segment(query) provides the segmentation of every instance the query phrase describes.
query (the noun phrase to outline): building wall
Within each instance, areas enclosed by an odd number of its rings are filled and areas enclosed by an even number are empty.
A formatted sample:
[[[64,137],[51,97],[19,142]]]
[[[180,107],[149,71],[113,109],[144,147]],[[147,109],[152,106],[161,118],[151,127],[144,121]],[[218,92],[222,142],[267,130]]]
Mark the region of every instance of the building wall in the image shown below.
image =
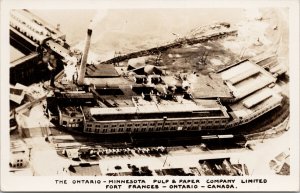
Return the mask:
[[[86,121],[84,128],[84,132],[91,133],[97,133],[101,134],[110,133],[118,133],[141,132],[160,132],[165,131],[188,130],[195,130],[193,131],[202,130],[216,129],[220,128],[228,123],[228,118],[210,118],[202,119],[204,118],[182,119],[168,119],[164,121],[163,119],[141,120],[116,121]]]
[[[38,64],[39,59],[40,61],[40,56],[38,56],[36,57],[31,59],[19,64],[19,65],[12,67],[10,67],[10,83],[14,85],[14,84],[19,83],[26,85],[29,85],[33,83],[38,82],[41,80],[46,80],[46,79],[48,76],[47,70],[45,65]]]
[[[227,128],[236,127],[236,126],[248,123],[253,120],[261,116],[277,107],[281,105],[281,99],[272,104],[268,105],[261,109],[247,116],[240,119],[236,119],[230,122],[226,127]]]
[[[15,168],[23,168],[27,166],[28,164],[28,157],[23,153],[13,153],[12,155],[11,153],[10,161],[9,163],[10,167]]]
[[[79,114],[77,114],[74,116],[72,116],[72,117],[65,114],[63,114],[59,109],[59,124],[66,127],[78,127],[83,126],[83,116]]]

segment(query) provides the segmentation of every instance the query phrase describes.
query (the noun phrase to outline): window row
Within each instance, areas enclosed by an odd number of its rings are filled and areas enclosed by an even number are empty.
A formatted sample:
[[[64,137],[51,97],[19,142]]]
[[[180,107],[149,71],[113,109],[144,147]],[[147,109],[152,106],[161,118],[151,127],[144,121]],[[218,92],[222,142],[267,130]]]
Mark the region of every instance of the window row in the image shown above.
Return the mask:
[[[118,124],[114,123],[99,123],[87,123],[87,125],[86,126],[91,128],[94,125],[95,128],[115,128],[134,127],[145,127],[150,128],[154,126],[161,127],[164,125],[164,127],[177,126],[197,126],[206,124],[210,125],[212,124],[219,125],[226,124],[227,122],[227,120],[223,119],[225,120],[204,120],[198,121],[200,120],[194,121],[170,121],[163,123],[164,122],[159,122],[141,123],[131,123],[133,122],[126,123],[122,123]]]
[[[185,130],[201,130],[202,128],[206,129],[210,128],[214,128],[209,126],[205,127],[195,126],[182,127],[178,126],[178,127],[173,126],[171,127],[160,127],[138,128],[122,128],[114,129],[116,128],[106,129],[98,129],[100,128],[93,129],[89,127],[86,128],[86,132],[99,133],[115,133],[132,132],[147,132],[164,131],[168,131]]]
[[[77,118],[79,119],[74,118],[72,119],[70,119],[71,124],[73,121],[73,123],[78,122],[82,122],[84,120],[81,118]]]

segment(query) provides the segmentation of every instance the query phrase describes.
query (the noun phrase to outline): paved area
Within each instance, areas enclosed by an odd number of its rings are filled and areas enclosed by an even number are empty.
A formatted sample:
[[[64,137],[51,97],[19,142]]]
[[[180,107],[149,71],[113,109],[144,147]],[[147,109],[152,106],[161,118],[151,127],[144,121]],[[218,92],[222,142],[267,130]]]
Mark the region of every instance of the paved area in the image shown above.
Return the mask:
[[[100,155],[97,160],[89,159],[81,159],[81,161],[75,161],[71,159],[57,154],[57,148],[55,144],[47,142],[44,137],[40,137],[28,138],[24,140],[28,148],[30,148],[30,164],[32,173],[27,172],[31,170],[26,169],[22,172],[19,172],[18,175],[40,175],[44,176],[57,175],[68,175],[67,169],[70,164],[78,165],[80,163],[90,162],[96,164],[100,163],[100,170],[107,170],[107,168],[126,163],[136,164],[142,166],[149,166],[149,168],[182,168],[186,169],[190,167],[195,167],[199,166],[199,160],[217,158],[230,158],[231,164],[246,164],[250,175],[274,175],[274,171],[270,170],[269,163],[275,156],[289,148],[289,143],[285,143],[289,138],[289,130],[287,132],[275,138],[251,141],[250,143],[255,145],[252,150],[242,148],[215,150],[204,149],[200,146],[189,146],[185,147],[181,146],[168,148],[168,154],[140,154],[132,149],[131,154],[125,155]],[[78,150],[76,147],[75,152]]]

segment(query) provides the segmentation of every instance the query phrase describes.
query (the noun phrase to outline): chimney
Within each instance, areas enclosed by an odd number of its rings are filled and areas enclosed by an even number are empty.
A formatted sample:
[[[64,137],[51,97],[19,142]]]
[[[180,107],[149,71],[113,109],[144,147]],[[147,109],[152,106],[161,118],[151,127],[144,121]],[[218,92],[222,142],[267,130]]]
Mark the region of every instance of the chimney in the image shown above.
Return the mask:
[[[83,54],[79,70],[78,77],[78,82],[77,80],[78,85],[83,85],[84,83],[84,79],[86,71],[86,66],[88,55],[90,44],[92,32],[92,29],[88,29],[87,31],[87,35],[85,45]]]

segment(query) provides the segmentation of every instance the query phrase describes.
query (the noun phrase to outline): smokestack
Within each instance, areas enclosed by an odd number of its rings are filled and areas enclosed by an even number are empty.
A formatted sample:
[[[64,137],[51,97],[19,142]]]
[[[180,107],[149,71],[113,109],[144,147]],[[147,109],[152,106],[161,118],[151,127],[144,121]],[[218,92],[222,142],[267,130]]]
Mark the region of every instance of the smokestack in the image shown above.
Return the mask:
[[[87,31],[87,35],[85,45],[83,54],[79,70],[78,77],[78,82],[77,80],[78,85],[83,85],[84,83],[84,79],[86,71],[86,66],[88,55],[91,39],[92,31],[93,30],[89,28]]]

